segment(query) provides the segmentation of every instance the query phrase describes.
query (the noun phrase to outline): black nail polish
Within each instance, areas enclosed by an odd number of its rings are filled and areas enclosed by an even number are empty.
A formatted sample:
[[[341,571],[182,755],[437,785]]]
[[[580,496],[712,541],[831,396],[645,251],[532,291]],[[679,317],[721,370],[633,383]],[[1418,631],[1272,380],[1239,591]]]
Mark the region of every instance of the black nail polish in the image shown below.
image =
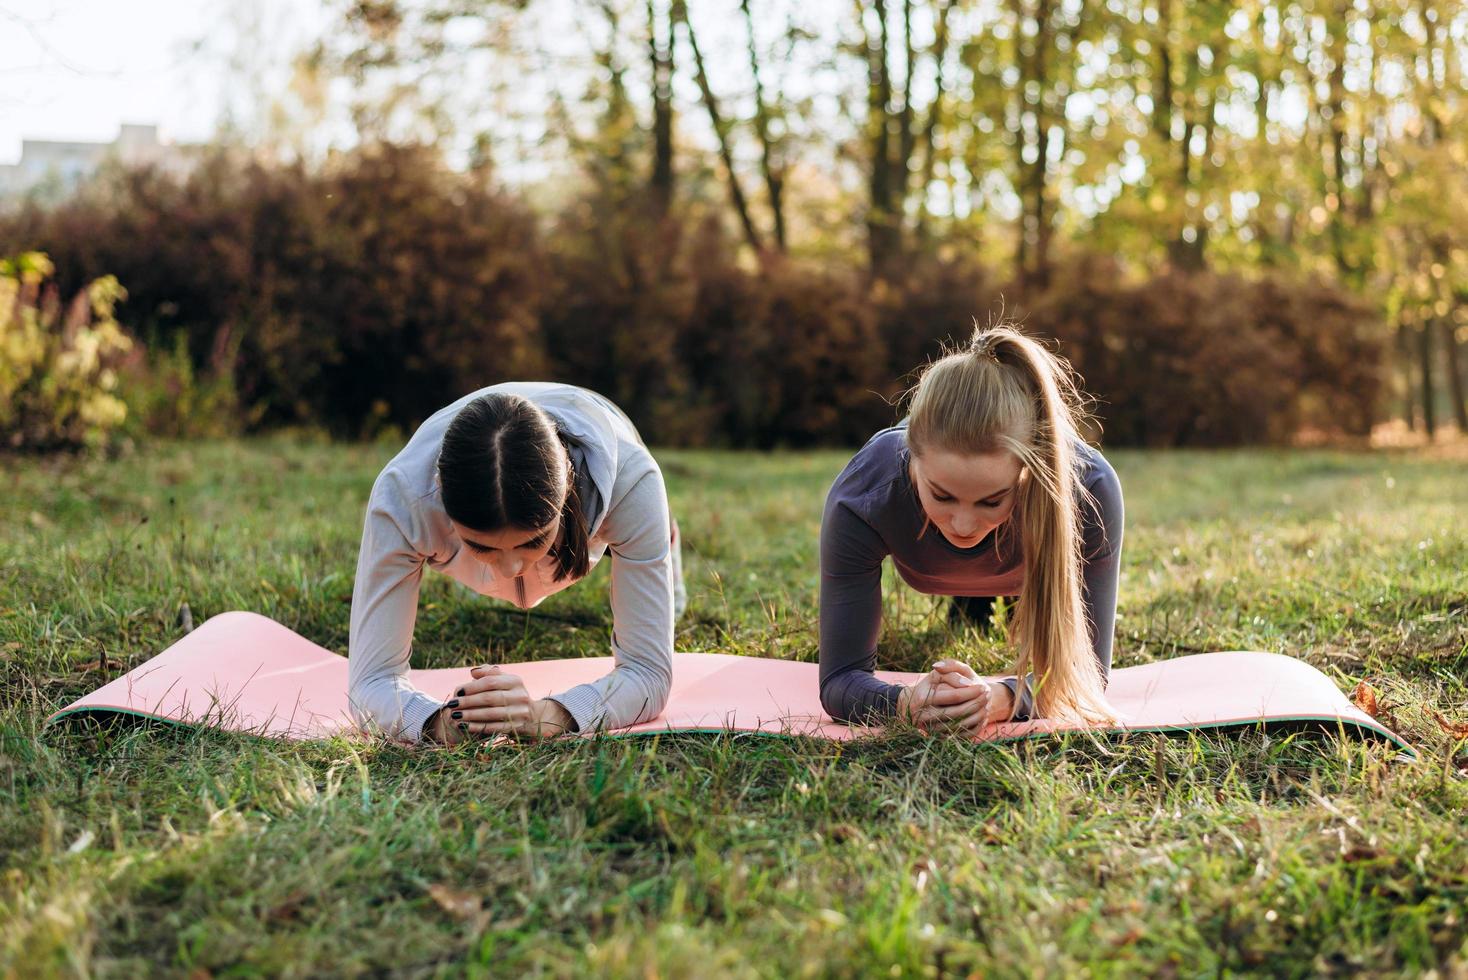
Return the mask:
[[[467,731],[467,724],[463,722],[459,722],[457,725],[457,728],[462,731]]]
[[[455,719],[463,718],[463,713],[460,711],[453,711],[450,716]]]
[[[455,699],[451,701],[445,706],[451,709],[459,707],[459,700]]]
[[[456,697],[461,697],[465,696],[465,692],[463,688],[461,688],[456,691]]]

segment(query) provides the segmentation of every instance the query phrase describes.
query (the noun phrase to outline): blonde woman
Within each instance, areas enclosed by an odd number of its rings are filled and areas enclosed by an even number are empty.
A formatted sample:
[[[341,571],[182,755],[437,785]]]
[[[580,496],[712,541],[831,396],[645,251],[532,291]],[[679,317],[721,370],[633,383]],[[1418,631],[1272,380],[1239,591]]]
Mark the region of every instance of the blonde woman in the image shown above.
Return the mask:
[[[1114,470],[1078,433],[1079,396],[1067,364],[1035,341],[1004,325],[977,330],[970,342],[929,365],[913,390],[906,420],[874,436],[839,475],[828,496],[821,531],[820,682],[822,704],[832,717],[865,724],[905,718],[924,728],[945,725],[973,733],[988,722],[1044,717],[1062,721],[1103,722],[1113,717],[1103,694],[1110,668],[1123,520],[1122,492]],[[882,616],[881,567],[887,557],[907,584],[923,593],[961,597],[1020,596],[1009,626],[1014,675],[997,682],[982,682],[967,664],[945,659],[913,686],[886,684],[873,675]]]

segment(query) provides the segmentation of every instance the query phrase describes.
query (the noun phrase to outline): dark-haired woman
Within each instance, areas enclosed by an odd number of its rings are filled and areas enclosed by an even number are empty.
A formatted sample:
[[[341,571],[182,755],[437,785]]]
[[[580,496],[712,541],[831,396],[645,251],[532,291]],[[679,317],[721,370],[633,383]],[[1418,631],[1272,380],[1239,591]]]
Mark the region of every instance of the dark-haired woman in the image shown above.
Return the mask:
[[[368,506],[353,595],[349,647],[349,701],[356,723],[396,738],[445,744],[495,734],[541,736],[627,726],[659,715],[670,689],[674,621],[684,605],[678,539],[659,468],[627,417],[609,400],[585,389],[554,383],[506,383],[482,389],[442,409],[424,423],[377,477]],[[408,680],[409,655],[424,568],[440,571],[481,594],[528,608],[584,577],[605,553],[610,551],[613,670],[603,678],[545,698],[531,699],[520,679],[491,665],[472,668],[473,678],[446,702],[414,688]]]

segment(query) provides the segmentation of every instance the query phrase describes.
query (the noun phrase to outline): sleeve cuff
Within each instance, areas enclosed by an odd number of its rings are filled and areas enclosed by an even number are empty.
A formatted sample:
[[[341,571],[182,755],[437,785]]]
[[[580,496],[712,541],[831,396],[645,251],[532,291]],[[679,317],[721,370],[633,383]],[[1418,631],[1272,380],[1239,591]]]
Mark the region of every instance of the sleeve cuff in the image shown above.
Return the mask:
[[[405,703],[398,737],[416,744],[427,742],[422,731],[425,722],[446,703],[419,692],[414,692],[411,698]]]
[[[1013,722],[1030,720],[1033,709],[1033,702],[1028,676],[1023,691],[1019,691],[1019,680],[1014,677],[1007,677],[1001,681],[1010,691],[1017,705],[1012,717]]]
[[[597,689],[591,684],[583,684],[558,694],[548,696],[546,699],[560,704],[572,717],[575,732],[590,732],[598,729],[604,713],[602,698]]]

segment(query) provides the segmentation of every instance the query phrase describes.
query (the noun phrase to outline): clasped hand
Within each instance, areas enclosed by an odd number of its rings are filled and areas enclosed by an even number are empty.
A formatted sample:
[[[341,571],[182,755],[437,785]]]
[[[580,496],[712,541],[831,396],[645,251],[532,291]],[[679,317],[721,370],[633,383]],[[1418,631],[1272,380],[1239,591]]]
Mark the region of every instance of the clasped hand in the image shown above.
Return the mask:
[[[898,715],[911,721],[924,731],[934,728],[956,728],[974,734],[989,722],[1008,718],[1013,695],[1002,682],[982,680],[966,663],[954,660],[938,661],[930,672],[900,693],[898,701]]]
[[[549,699],[531,699],[520,677],[502,672],[500,666],[471,667],[471,680],[456,691],[454,697],[433,717],[431,733],[435,740],[449,746],[468,739],[504,734],[535,738],[551,737],[573,729],[574,720],[562,705]]]

